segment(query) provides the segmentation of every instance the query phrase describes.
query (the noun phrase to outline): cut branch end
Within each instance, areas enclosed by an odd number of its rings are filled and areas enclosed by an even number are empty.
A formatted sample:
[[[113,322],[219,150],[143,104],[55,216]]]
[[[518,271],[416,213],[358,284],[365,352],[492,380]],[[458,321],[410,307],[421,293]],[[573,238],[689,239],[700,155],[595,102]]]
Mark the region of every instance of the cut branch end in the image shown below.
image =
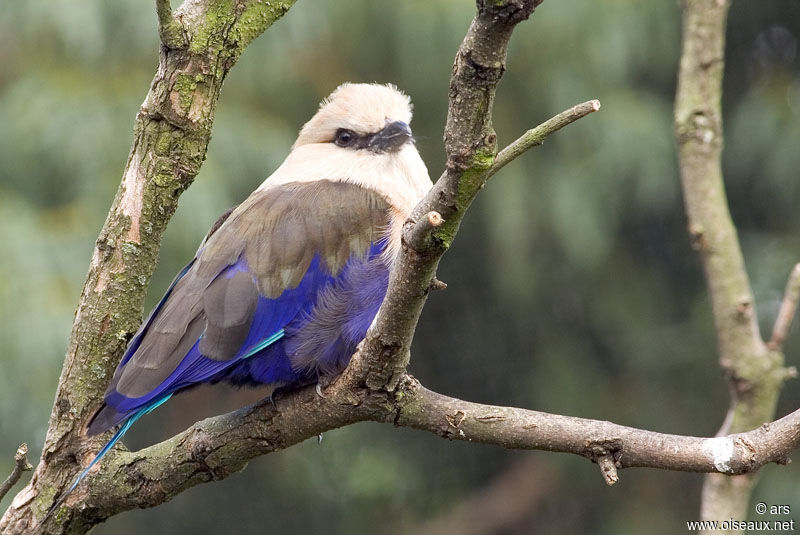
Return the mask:
[[[418,252],[422,252],[430,248],[433,232],[445,222],[442,216],[436,211],[430,211],[416,223],[408,222],[405,234],[405,241],[412,249]]]

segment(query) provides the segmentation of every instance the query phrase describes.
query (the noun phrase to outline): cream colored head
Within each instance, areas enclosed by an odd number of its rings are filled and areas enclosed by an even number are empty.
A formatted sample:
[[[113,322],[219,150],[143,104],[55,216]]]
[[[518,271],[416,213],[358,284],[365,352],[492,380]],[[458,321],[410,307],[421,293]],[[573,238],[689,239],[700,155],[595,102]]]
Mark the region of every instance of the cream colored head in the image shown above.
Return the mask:
[[[301,129],[293,148],[312,143],[331,143],[339,129],[348,129],[360,135],[366,135],[378,132],[390,123],[398,121],[409,124],[412,116],[410,99],[393,85],[344,83],[337,88],[331,95],[321,102],[319,110]]]
[[[291,152],[280,167],[259,187],[261,191],[287,183],[323,180],[346,182],[374,190],[383,196],[393,208],[388,255],[393,257],[400,248],[403,223],[414,207],[432,186],[427,170],[414,144],[409,125],[411,118],[411,106],[409,98],[392,85],[344,83],[322,102],[318,111],[302,128]]]
[[[328,180],[349,182],[378,191],[393,205],[408,213],[432,186],[424,164],[414,144],[409,124],[412,115],[410,99],[393,85],[344,83],[322,102],[316,114],[303,126],[291,152],[281,166],[262,184],[261,189],[296,181]]]

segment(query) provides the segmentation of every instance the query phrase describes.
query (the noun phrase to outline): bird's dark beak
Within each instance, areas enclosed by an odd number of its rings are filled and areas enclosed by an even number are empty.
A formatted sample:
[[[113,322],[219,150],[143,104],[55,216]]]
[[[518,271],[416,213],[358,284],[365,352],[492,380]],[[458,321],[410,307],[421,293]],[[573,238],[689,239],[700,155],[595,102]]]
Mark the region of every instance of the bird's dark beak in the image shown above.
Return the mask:
[[[411,130],[408,124],[402,121],[396,121],[386,125],[382,130],[373,135],[369,142],[368,147],[371,150],[378,153],[399,151],[407,142],[413,139]]]

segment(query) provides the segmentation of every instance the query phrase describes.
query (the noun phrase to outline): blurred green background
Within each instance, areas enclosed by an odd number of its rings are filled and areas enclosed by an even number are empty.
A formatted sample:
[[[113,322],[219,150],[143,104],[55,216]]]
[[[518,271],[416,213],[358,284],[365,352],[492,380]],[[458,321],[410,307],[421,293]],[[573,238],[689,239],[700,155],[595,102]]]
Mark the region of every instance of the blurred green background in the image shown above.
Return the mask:
[[[602,111],[574,124],[500,172],[479,197],[438,273],[450,288],[430,298],[417,333],[410,371],[432,389],[467,399],[601,419],[673,434],[714,435],[727,412],[728,390],[716,361],[715,341],[702,271],[686,235],[670,118],[681,34],[676,1],[550,0],[515,32],[497,99],[494,122],[502,145],[557,112],[592,97],[602,100]],[[0,478],[10,473],[15,446],[27,440],[37,461],[78,297],[96,237],[119,182],[130,145],[133,119],[158,65],[153,1],[5,0],[0,11],[0,405]],[[702,476],[640,469],[625,470],[618,485],[607,489],[597,468],[579,457],[449,442],[429,434],[367,423],[327,433],[321,445],[315,440],[251,462],[247,470],[222,482],[199,486],[156,509],[125,513],[96,528],[95,534],[210,533],[497,533],[671,534],[685,531],[685,521],[697,519]],[[433,178],[440,176],[444,159],[441,139],[452,58],[474,12],[469,0],[303,0],[249,48],[226,81],[206,162],[169,228],[146,306],[153,305],[220,212],[240,201],[284,159],[298,129],[325,96],[342,81],[392,81],[409,94],[415,103],[414,131]],[[800,60],[800,3],[788,0],[734,1],[730,18],[724,100],[726,143],[724,167],[731,209],[740,234],[764,333],[770,332],[791,266],[800,259]],[[255,395],[211,387],[173,401],[137,425],[126,442],[136,448],[169,437],[197,419],[241,405]],[[800,521],[800,467],[765,467],[754,499],[791,506]],[[800,406],[800,386],[793,380],[781,395],[780,415]],[[786,347],[788,364],[797,365],[800,339],[795,328]],[[469,513],[481,516],[490,528],[470,520]],[[0,505],[4,511],[20,484]]]

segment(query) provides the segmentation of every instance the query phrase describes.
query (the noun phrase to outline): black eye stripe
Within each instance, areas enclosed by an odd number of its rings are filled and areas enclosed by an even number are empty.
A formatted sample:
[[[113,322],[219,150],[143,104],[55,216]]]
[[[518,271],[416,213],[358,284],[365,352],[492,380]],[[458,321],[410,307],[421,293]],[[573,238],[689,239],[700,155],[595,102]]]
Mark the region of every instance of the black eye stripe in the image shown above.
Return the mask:
[[[337,146],[344,147],[352,147],[357,145],[363,138],[351,130],[341,128],[336,131],[333,141]]]
[[[409,140],[413,140],[410,129],[407,123],[400,121],[396,121],[387,124],[380,130],[376,132],[367,134],[360,134],[352,130],[344,128],[337,129],[331,142],[337,146],[342,148],[355,149],[367,149],[374,153],[395,152],[399,150]]]

